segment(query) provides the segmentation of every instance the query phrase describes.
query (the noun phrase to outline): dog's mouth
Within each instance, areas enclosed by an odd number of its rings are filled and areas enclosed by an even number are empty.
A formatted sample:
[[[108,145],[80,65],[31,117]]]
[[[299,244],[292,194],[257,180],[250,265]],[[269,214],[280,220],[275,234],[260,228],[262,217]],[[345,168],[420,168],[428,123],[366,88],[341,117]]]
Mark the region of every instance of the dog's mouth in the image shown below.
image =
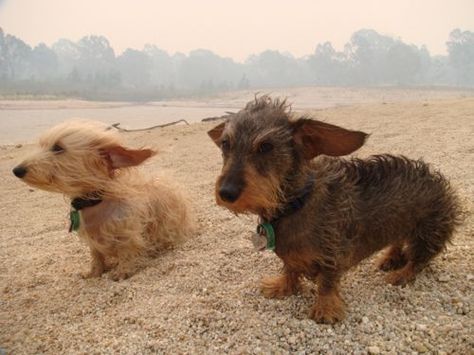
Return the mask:
[[[269,215],[279,207],[280,196],[278,188],[278,183],[268,178],[260,176],[253,168],[246,167],[240,177],[237,173],[231,174],[223,174],[218,178],[215,189],[216,200],[217,204],[224,207],[237,214],[248,213],[261,215]]]
[[[251,188],[245,188],[234,201],[230,201],[222,198],[221,194],[218,192],[221,191],[216,189],[216,201],[217,205],[224,207],[236,214],[250,214],[265,215],[273,213],[278,207],[277,203],[269,200],[268,198],[261,194],[253,192]]]
[[[25,183],[30,186],[35,187],[42,190],[53,192],[61,192],[59,188],[56,188],[57,184],[56,178],[54,174],[50,172],[42,174],[38,173],[33,167],[29,166],[25,166],[19,165],[13,169],[13,174],[20,179]]]
[[[233,202],[226,201],[222,199],[218,194],[216,197],[216,203],[220,206],[224,207],[237,214],[246,213],[255,213],[254,210],[255,210],[252,206],[247,203],[246,202],[245,198],[240,198],[237,200]]]
[[[246,196],[245,190],[239,189],[235,185],[227,184],[219,184],[219,182],[216,186],[216,203],[220,206],[224,207],[236,213],[243,213],[248,212],[249,206],[247,205],[245,196]]]
[[[24,182],[28,185],[38,188],[42,190],[53,192],[57,192],[59,191],[53,187],[55,186],[52,182],[53,178],[49,179],[47,178],[43,180],[44,179],[38,179],[29,175],[22,179],[23,183]]]

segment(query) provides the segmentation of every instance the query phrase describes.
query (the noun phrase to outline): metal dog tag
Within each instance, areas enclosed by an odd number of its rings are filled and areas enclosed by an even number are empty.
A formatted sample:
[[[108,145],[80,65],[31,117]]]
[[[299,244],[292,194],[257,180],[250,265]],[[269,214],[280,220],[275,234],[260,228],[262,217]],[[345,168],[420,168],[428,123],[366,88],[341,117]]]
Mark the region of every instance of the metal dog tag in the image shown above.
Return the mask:
[[[257,251],[264,251],[267,245],[267,240],[266,236],[257,232],[253,232],[252,235],[251,239],[254,247]]]
[[[271,223],[260,223],[257,227],[256,233],[253,235],[252,240],[255,248],[259,251],[266,249],[275,251],[275,234]]]

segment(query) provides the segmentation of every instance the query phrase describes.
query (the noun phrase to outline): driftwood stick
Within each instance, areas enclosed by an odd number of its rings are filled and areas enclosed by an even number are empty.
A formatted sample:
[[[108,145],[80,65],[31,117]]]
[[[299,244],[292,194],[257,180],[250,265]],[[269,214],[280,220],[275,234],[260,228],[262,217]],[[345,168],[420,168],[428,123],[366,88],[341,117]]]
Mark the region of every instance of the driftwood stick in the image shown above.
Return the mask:
[[[226,113],[225,115],[213,117],[210,117],[202,119],[201,122],[207,122],[219,120],[224,119],[226,119],[235,114],[235,112],[230,112],[226,111],[225,113]]]
[[[145,131],[154,129],[159,128],[161,128],[177,124],[183,122],[187,125],[189,125],[189,124],[186,120],[182,119],[177,121],[176,121],[150,127],[137,129],[127,129],[120,127],[119,128],[120,123],[115,123],[110,126],[113,127],[119,130],[119,131],[128,132],[132,132]]]

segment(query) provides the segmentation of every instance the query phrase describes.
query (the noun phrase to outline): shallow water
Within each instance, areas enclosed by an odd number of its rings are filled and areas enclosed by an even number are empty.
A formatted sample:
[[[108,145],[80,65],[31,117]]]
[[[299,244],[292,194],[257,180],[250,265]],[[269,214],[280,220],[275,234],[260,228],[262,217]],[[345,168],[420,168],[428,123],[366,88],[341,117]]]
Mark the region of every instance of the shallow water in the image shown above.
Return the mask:
[[[56,108],[34,109],[6,109],[0,110],[0,145],[33,142],[39,134],[46,129],[62,121],[73,118],[79,118],[97,120],[109,124],[116,123],[120,123],[121,127],[133,129],[144,128],[183,119],[190,123],[199,121],[204,118],[224,115],[226,111],[232,110],[231,108],[215,107],[168,107],[148,105],[129,105],[118,107],[90,108]]]
[[[191,123],[200,121],[204,118],[222,116],[228,111],[235,112],[244,107],[247,102],[255,97],[255,91],[250,90],[225,93],[208,97],[203,97],[193,100],[164,101],[139,104],[130,103],[96,102],[89,102],[74,100],[36,101],[19,101],[11,100],[0,101],[0,145],[33,142],[41,132],[57,123],[73,118],[80,118],[96,120],[110,124],[119,122],[122,127],[134,129],[143,128],[183,119]],[[424,88],[351,88],[327,87],[298,87],[260,91],[260,94],[270,94],[275,97],[287,98],[289,102],[293,104],[294,111],[305,111],[340,106],[374,103],[386,103],[433,100],[474,96],[474,89]]]

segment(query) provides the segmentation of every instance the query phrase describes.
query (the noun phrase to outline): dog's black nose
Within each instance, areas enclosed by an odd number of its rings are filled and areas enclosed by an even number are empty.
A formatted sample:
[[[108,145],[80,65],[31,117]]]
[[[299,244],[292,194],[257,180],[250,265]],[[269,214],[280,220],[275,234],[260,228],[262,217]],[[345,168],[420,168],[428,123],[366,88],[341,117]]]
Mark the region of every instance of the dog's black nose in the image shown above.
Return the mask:
[[[18,166],[13,169],[13,173],[16,177],[21,178],[22,178],[26,175],[27,171],[28,170],[24,167],[22,166]]]
[[[219,190],[219,195],[222,199],[223,200],[227,202],[235,202],[238,198],[240,196],[241,190],[239,187],[234,184],[223,184]]]

